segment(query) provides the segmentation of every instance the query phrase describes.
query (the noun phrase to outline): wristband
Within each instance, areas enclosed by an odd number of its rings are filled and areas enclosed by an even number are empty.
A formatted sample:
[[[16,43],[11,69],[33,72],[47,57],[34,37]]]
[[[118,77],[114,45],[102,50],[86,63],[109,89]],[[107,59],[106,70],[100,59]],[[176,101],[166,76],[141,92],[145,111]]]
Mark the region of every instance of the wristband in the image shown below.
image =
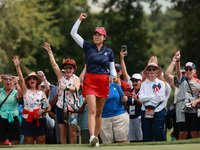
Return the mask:
[[[16,83],[15,81],[14,86],[19,83],[17,81]]]
[[[40,77],[43,78],[45,75],[44,74]]]
[[[68,92],[69,89],[66,85],[66,89]]]
[[[180,60],[176,60],[176,62],[180,62]]]
[[[139,99],[139,93],[137,96],[137,99]]]
[[[42,78],[43,81],[47,79],[46,78],[44,75]]]
[[[174,65],[175,65],[175,62],[174,61],[170,62]]]

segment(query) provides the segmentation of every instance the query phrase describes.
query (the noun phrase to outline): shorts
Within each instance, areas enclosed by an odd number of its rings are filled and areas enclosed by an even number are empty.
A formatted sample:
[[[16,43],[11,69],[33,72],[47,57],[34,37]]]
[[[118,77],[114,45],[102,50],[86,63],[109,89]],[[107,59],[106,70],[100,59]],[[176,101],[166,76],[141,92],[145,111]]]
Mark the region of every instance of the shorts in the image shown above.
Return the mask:
[[[109,79],[107,74],[96,74],[86,73],[85,78],[83,84],[83,90],[82,94],[84,98],[87,95],[95,95],[96,97],[100,97],[105,98],[109,97]]]
[[[197,113],[185,113],[185,122],[179,122],[178,125],[178,129],[179,133],[181,131],[199,131],[199,118],[197,117]]]
[[[9,123],[8,120],[9,119],[4,119],[0,117],[0,141],[5,141],[8,135],[8,138],[10,141],[19,140],[20,136],[19,130],[20,128],[19,119],[18,121],[17,116],[14,116],[14,121],[13,123]]]
[[[129,129],[129,133],[128,140],[131,141],[142,141],[143,139],[143,135],[141,121],[141,116],[138,117],[133,119],[130,119]]]
[[[128,140],[129,128],[129,115],[127,113],[123,113],[123,114],[112,117],[106,118],[102,118],[102,121],[100,133],[100,137],[103,143],[112,143],[121,141],[125,141]]]
[[[62,109],[58,107],[56,107],[56,116],[58,124],[66,124],[63,120],[63,109]]]
[[[69,112],[69,115],[67,121],[67,125],[73,126],[77,126],[78,124],[78,113],[73,113]],[[64,121],[63,111],[64,110],[58,107],[57,108],[56,118],[57,117],[58,124],[66,124]]]
[[[27,122],[26,119],[25,120],[22,116],[22,121],[20,129],[20,134],[24,135],[25,136],[41,136],[45,135],[47,130],[46,123],[46,118],[40,118],[39,121],[39,125],[40,125],[38,128],[37,124],[37,120],[33,120],[32,122]]]

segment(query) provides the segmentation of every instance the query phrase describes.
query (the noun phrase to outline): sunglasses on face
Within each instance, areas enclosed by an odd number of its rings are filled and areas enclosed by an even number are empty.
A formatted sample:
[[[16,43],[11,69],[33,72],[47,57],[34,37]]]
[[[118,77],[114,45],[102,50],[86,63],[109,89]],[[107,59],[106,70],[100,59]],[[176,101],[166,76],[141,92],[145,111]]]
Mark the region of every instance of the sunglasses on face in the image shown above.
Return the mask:
[[[10,78],[4,78],[5,81],[12,81],[12,79]]]
[[[28,80],[34,79],[32,80],[37,80],[37,77],[29,77]]]
[[[148,68],[147,71],[152,71],[150,70],[155,71],[158,69],[156,68]]]
[[[120,70],[116,69],[116,72],[120,72]]]
[[[138,79],[131,79],[132,82],[136,82],[136,83],[140,80]]]
[[[189,71],[187,70],[191,71],[194,69],[192,68],[185,68],[185,71]]]
[[[71,66],[64,66],[64,69],[73,69],[75,67]]]

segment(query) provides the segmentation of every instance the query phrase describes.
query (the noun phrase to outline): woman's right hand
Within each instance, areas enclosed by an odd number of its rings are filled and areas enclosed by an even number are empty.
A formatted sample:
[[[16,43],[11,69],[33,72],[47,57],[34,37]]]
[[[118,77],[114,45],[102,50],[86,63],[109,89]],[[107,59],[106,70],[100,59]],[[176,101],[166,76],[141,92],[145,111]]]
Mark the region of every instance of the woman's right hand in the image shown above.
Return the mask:
[[[81,13],[79,19],[81,21],[87,18],[87,15],[85,13]]]
[[[15,55],[12,60],[13,61],[15,66],[19,66],[21,61],[19,58],[19,56]]]

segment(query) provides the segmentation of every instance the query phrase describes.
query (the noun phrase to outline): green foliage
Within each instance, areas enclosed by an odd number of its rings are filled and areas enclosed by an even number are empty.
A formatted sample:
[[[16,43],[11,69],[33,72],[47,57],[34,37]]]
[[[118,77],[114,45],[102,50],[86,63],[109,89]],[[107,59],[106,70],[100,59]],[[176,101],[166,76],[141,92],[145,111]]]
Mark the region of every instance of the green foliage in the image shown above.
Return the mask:
[[[200,4],[199,0],[172,0],[172,3],[173,1],[175,5],[174,9],[178,11],[182,14],[178,19],[176,23],[176,27],[177,43],[180,48],[181,52],[181,62],[183,66],[187,61],[191,61],[195,63],[197,68],[198,72],[200,71],[199,67],[200,67],[199,55],[200,55],[200,30],[199,25],[200,27],[200,19],[199,21],[200,15]]]

